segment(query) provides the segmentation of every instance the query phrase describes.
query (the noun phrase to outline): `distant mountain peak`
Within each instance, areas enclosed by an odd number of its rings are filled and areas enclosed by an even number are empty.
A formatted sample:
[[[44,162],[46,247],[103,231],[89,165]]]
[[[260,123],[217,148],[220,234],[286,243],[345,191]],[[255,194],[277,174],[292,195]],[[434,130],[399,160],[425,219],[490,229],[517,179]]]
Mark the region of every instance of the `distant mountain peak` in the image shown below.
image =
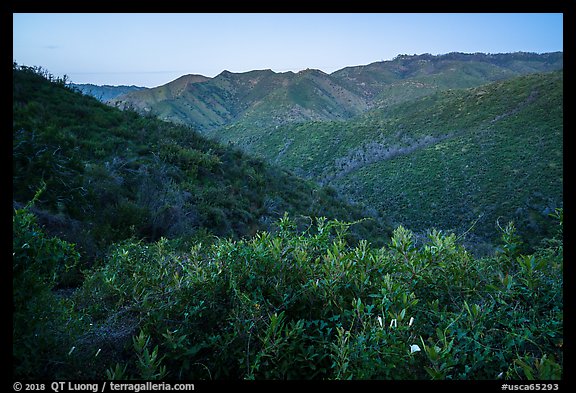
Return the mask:
[[[165,85],[146,91],[129,93],[121,97],[122,106],[144,110],[148,107],[161,118],[191,125],[202,131],[210,132],[237,122],[267,126],[310,120],[343,120],[359,114],[371,108],[386,106],[447,89],[472,87],[524,74],[562,69],[563,65],[563,52],[546,54],[524,53],[492,54],[454,52],[440,55],[424,54],[400,54],[392,60],[347,67],[329,74],[319,69],[309,68],[295,72],[276,73],[270,69],[235,72],[224,70],[213,78],[190,75],[184,76]]]
[[[317,73],[325,75],[329,75],[323,71],[319,69],[310,68],[306,68],[306,69],[298,71],[297,74],[313,74]]]
[[[106,102],[127,93],[146,89],[148,88],[133,85],[129,86],[125,85],[105,85],[85,84],[69,83],[67,86],[70,88],[79,90],[83,94],[94,97],[95,98],[102,102]]]
[[[208,77],[198,74],[186,74],[172,81],[173,82],[180,80],[193,81],[204,81],[212,79],[213,78]]]
[[[259,75],[259,74],[270,75],[276,74],[275,72],[270,69],[264,69],[260,70],[253,70],[242,72],[232,72],[228,70],[223,71],[214,78],[222,77],[226,77],[227,78],[239,76],[240,77],[244,76]]]

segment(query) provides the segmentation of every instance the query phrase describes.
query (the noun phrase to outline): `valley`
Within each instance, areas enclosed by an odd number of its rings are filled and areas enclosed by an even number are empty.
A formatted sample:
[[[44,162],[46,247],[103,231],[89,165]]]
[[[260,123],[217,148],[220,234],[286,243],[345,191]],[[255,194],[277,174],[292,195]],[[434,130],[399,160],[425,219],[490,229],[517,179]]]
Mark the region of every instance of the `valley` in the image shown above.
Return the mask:
[[[562,204],[562,72],[562,53],[473,54],[453,53],[444,55],[400,55],[389,61],[345,68],[328,75],[316,69],[276,74],[270,70],[234,74],[226,71],[213,78],[183,77],[164,86],[121,95],[107,103],[114,106],[132,108],[176,123],[192,125],[202,133],[222,143],[230,143],[253,155],[291,171],[301,177],[333,187],[350,202],[360,202],[390,219],[390,226],[405,224],[423,233],[431,227],[463,233],[475,222],[475,230],[468,246],[487,253],[496,235],[497,218],[516,221],[522,233],[537,240],[546,234],[546,214]],[[520,174],[522,186],[513,185]]]
[[[13,64],[12,226],[13,375],[16,380],[160,380],[212,382],[222,380],[553,380],[563,379],[563,53],[455,54],[400,56],[391,61],[344,68],[329,75],[318,70],[282,73],[265,70],[236,74],[226,71],[213,78],[187,74],[157,89],[73,86],[40,67]]]

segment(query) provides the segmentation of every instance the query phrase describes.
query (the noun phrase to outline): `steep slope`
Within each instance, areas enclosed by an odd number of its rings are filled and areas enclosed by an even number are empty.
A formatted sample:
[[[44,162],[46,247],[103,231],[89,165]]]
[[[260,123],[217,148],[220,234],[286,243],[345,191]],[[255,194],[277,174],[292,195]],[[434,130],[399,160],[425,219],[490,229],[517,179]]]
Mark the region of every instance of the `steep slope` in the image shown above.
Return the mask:
[[[192,125],[206,132],[237,121],[252,125],[276,125],[293,121],[346,119],[367,109],[367,103],[361,98],[340,86],[336,80],[319,70],[306,70],[295,74],[291,72],[275,73],[270,70],[256,70],[243,73],[233,73],[226,71],[211,79],[198,80],[183,87],[181,81],[177,80],[156,88],[120,96],[108,103],[119,108],[130,107],[145,113],[152,113],[162,119],[182,124]]]
[[[243,112],[240,119],[243,125],[277,125],[299,121],[316,120],[330,120],[347,119],[365,110],[368,106],[367,102],[339,85],[331,76],[319,70],[308,69],[295,74],[287,72],[288,78],[281,86],[267,94],[262,101],[256,103]]]
[[[327,208],[332,216],[355,217],[355,207],[340,202],[331,191],[313,186],[239,151],[206,140],[191,129],[105,106],[94,99],[69,91],[62,80],[43,77],[36,68],[13,66],[13,177],[14,193],[12,263],[12,372],[15,380],[202,380],[417,380],[563,379],[563,210],[555,211],[560,230],[535,253],[521,255],[521,240],[507,225],[501,250],[488,258],[476,258],[460,246],[461,236],[431,230],[423,243],[408,228],[396,227],[384,248],[368,242],[346,243],[347,224],[309,217],[300,231],[295,214]],[[418,177],[419,191],[426,192],[422,179],[427,175],[431,185],[449,186],[464,168],[457,158],[475,152],[463,189],[475,192],[481,176],[489,176],[485,193],[498,192],[495,177],[514,172],[514,191],[522,194],[532,178],[543,183],[558,174],[555,161],[561,153],[562,77],[561,71],[460,91],[447,92],[366,114],[361,123],[380,126],[355,129],[358,141],[344,134],[341,140],[354,147],[329,174],[333,182],[377,164],[412,156],[416,159],[398,163],[397,173],[379,172],[375,175],[393,179],[380,190],[396,187],[412,192],[399,175]],[[279,220],[276,231],[238,239],[252,224],[262,227],[285,208],[294,214]],[[92,266],[85,266],[81,254],[88,238],[99,240],[104,250]],[[59,224],[81,240],[75,245],[52,235]],[[392,155],[376,145],[391,142],[398,146]],[[212,239],[209,233],[230,233],[230,238]],[[458,198],[454,191],[442,196],[450,203]],[[375,144],[367,145],[362,136],[373,136]],[[350,122],[332,122],[339,127]]]
[[[464,232],[478,219],[473,232],[478,238],[477,243],[487,241],[497,233],[496,222],[516,221],[521,231],[536,242],[547,233],[546,215],[562,204],[563,166],[562,154],[563,138],[563,102],[562,71],[552,73],[528,75],[471,89],[452,90],[371,111],[346,122],[310,122],[239,134],[233,141],[252,153],[290,169],[300,175],[334,186],[352,199],[369,204],[397,224],[403,224],[416,230],[424,230],[432,226]]]
[[[563,56],[562,52],[539,54],[518,52],[506,54],[460,53],[452,53],[435,56],[429,54],[417,55],[400,55],[391,61],[376,62],[365,66],[346,67],[331,74],[349,89],[361,94],[378,106],[382,106],[402,102],[438,91],[449,89],[474,87],[490,82],[501,80],[524,74],[557,70],[563,68]]]
[[[131,107],[143,112],[149,112],[163,119],[189,125],[226,141],[226,135],[220,138],[219,127],[234,127],[226,133],[243,134],[249,127],[275,127],[286,123],[314,120],[345,120],[372,108],[395,104],[447,89],[472,87],[495,81],[529,73],[561,69],[564,55],[560,52],[544,54],[518,53],[493,55],[454,53],[436,56],[428,55],[400,56],[390,61],[378,62],[363,66],[348,67],[328,75],[318,70],[306,70],[298,72],[275,73],[269,70],[234,73],[226,71],[213,78],[191,84],[185,89],[173,89],[172,84],[181,84],[178,80],[145,92],[128,93],[110,101],[111,106]],[[166,90],[175,91],[167,95]]]
[[[348,221],[357,220],[365,216],[361,208],[342,202],[333,191],[299,179],[280,169],[245,155],[240,151],[208,141],[189,128],[109,107],[92,98],[72,91],[58,81],[49,81],[29,67],[16,67],[13,71],[13,198],[15,206],[20,206],[33,198],[36,192],[45,185],[46,190],[36,204],[38,216],[51,232],[79,244],[86,254],[94,257],[111,243],[134,236],[151,240],[161,237],[229,236],[235,238],[251,235],[261,229],[270,229],[270,225],[286,212],[294,216],[325,216]],[[362,236],[377,241],[388,233],[376,220],[361,222],[356,228]]]
[[[446,102],[421,102],[420,116],[412,116],[412,124],[404,124],[420,131],[409,137],[408,148],[414,147],[412,153],[366,160],[356,168],[329,182],[354,195],[354,199],[368,201],[395,222],[418,225],[418,229],[434,226],[445,229],[454,229],[463,234],[477,219],[473,232],[477,243],[492,240],[498,233],[497,226],[513,220],[529,246],[536,246],[550,231],[548,215],[557,207],[563,206],[563,152],[562,73],[538,75],[472,90],[465,95]],[[456,112],[462,120],[448,120]],[[431,111],[426,113],[425,108],[432,105]]]
[[[189,75],[184,75],[165,85],[160,86],[148,89],[145,89],[134,92],[126,92],[125,94],[131,93],[131,96],[134,97],[134,102],[130,103],[124,102],[122,98],[124,94],[117,96],[107,101],[123,109],[128,108],[139,110],[145,112],[149,112],[151,108],[144,103],[157,104],[165,100],[173,100],[185,93],[186,90],[193,84],[210,80],[210,78],[201,75],[187,74]]]

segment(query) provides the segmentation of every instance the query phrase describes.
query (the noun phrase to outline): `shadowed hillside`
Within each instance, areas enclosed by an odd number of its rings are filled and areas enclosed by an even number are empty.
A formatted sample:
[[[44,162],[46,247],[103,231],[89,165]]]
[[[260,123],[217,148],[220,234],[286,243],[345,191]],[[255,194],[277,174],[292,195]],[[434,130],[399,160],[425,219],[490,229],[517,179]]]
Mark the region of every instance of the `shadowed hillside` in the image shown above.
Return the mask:
[[[487,83],[533,72],[542,72],[561,69],[563,65],[563,53],[542,54],[521,53],[503,54],[470,54],[456,53],[434,56],[428,54],[411,56],[401,55],[390,61],[378,62],[363,66],[347,67],[331,74],[309,69],[298,72],[275,73],[270,70],[261,70],[239,73],[225,71],[213,78],[194,76],[197,83],[190,83],[181,88],[183,78],[188,80],[190,76],[185,76],[163,86],[122,95],[108,101],[113,106],[133,108],[144,113],[152,113],[161,118],[179,123],[192,125],[202,132],[212,131],[216,136],[219,127],[235,124],[240,127],[270,127],[288,123],[315,120],[345,120],[375,107],[380,107],[406,101],[447,89],[474,87]]]
[[[455,89],[369,111],[345,122],[308,122],[269,128],[248,128],[232,126],[219,130],[220,137],[300,175],[334,187],[352,200],[364,202],[397,224],[407,225],[416,230],[424,230],[432,226],[464,232],[476,221],[474,229],[475,242],[488,243],[498,220],[514,220],[523,234],[536,240],[547,234],[546,216],[563,202],[563,73],[557,72],[527,75],[470,89]]]
[[[295,216],[324,216],[353,221],[365,217],[362,209],[341,201],[334,191],[300,179],[282,169],[246,155],[239,150],[208,141],[189,127],[162,121],[150,116],[144,118],[132,111],[120,111],[66,88],[63,82],[46,80],[37,70],[27,67],[18,67],[13,70],[14,87],[13,102],[13,199],[18,207],[31,200],[43,184],[47,190],[36,203],[36,209],[49,229],[79,244],[93,257],[111,243],[133,236],[154,241],[162,236],[172,237],[216,235],[238,238],[254,234],[260,229],[270,229],[273,222],[287,212]],[[373,231],[373,240],[383,239],[386,233],[376,219],[358,225],[356,229]]]
[[[13,66],[12,374],[14,380],[149,380],[200,381],[227,380],[545,380],[552,390],[563,377],[563,344],[562,71],[528,75],[473,88],[439,91],[420,98],[370,109],[347,120],[311,121],[260,128],[246,127],[252,135],[233,134],[234,126],[221,130],[264,158],[207,139],[192,128],[114,108],[67,88],[65,81],[37,67]],[[286,98],[308,108],[333,102],[340,89],[324,84],[325,76],[312,70],[293,77],[303,84],[286,85]],[[229,74],[217,82],[238,94],[256,75],[273,80],[275,74],[257,72],[241,81]],[[484,256],[472,253],[462,243],[478,244],[489,237],[496,247]],[[183,79],[164,95],[198,87],[207,82]],[[338,192],[373,205],[371,210],[345,202]],[[220,113],[224,118],[243,106],[239,102]],[[416,232],[403,225],[388,226],[387,221],[413,223]],[[308,78],[324,91],[309,90]],[[265,98],[257,91],[247,101]],[[333,185],[324,188],[310,179]]]

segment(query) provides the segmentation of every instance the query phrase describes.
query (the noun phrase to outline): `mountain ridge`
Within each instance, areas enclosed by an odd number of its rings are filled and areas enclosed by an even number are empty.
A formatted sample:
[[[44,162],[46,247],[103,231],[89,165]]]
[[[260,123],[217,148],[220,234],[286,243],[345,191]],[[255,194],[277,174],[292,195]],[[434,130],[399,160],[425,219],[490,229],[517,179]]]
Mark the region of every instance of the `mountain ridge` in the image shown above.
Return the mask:
[[[85,84],[69,83],[67,86],[72,89],[77,90],[86,95],[92,96],[102,102],[106,102],[107,101],[115,98],[120,95],[135,91],[142,90],[147,88],[139,86],[133,85],[107,85]]]
[[[112,243],[132,237],[153,241],[161,237],[174,238],[202,237],[207,242],[213,236],[240,238],[252,236],[259,230],[271,230],[274,222],[286,212],[299,220],[300,225],[307,225],[312,218],[323,216],[353,222],[368,216],[361,206],[353,206],[343,200],[332,190],[299,178],[282,169],[247,155],[236,148],[210,141],[189,127],[166,122],[149,116],[141,116],[132,111],[120,111],[72,89],[57,81],[47,80],[33,68],[15,66],[13,73],[13,204],[17,209],[34,198],[39,189],[47,190],[37,202],[34,209],[48,233],[76,243],[86,259],[96,258]],[[375,216],[355,226],[362,233],[361,238],[383,239],[382,234],[389,230],[379,218]]]
[[[522,52],[503,54],[463,53],[455,52],[442,55],[400,55],[391,60],[371,63],[366,65],[346,67],[329,74],[320,70],[306,69],[295,73],[291,72],[277,73],[271,70],[256,70],[239,73],[225,71],[196,85],[194,91],[185,91],[174,97],[167,97],[159,101],[153,92],[168,88],[174,81],[162,86],[138,93],[126,93],[108,101],[110,105],[122,108],[129,107],[178,123],[192,125],[202,132],[209,132],[236,122],[244,122],[250,125],[280,125],[288,122],[348,119],[374,107],[392,104],[446,89],[471,87],[528,73],[549,71],[563,68],[563,51],[540,54]]]
[[[456,187],[492,189],[487,199],[496,201],[488,210],[521,222],[520,229],[538,238],[547,230],[541,213],[562,205],[561,155],[557,156],[553,144],[562,145],[561,105],[563,52],[543,54],[524,53],[494,54],[399,55],[394,60],[344,68],[331,74],[312,69],[278,74],[271,70],[257,70],[241,73],[225,71],[213,78],[188,85],[179,96],[150,105],[147,113],[181,124],[203,124],[202,133],[223,143],[230,143],[269,162],[277,164],[301,177],[334,187],[351,201],[360,201],[379,212],[388,211],[395,224],[401,224],[403,216],[411,228],[423,231],[430,226],[463,232],[483,211],[485,203],[478,191],[460,190]],[[443,152],[447,145],[462,152],[461,157],[451,153],[443,156],[450,157],[454,184],[442,180],[443,187],[460,196],[451,202],[458,209],[452,209],[449,202],[428,203],[414,186],[401,175],[385,177],[378,174],[403,171],[399,163],[428,170],[427,164],[435,171],[444,164],[438,162],[434,152]],[[524,155],[514,134],[518,123],[525,125],[528,118],[532,119],[525,138],[538,139],[536,132],[551,132],[549,142],[538,141],[544,148],[546,168],[535,161],[536,153],[529,149],[531,159],[529,172],[536,168],[551,175],[551,179],[542,179],[541,184],[527,183],[526,189],[507,201],[500,198],[512,192],[513,174],[524,172],[511,163],[503,169],[496,160],[519,160]],[[484,240],[495,234],[493,225],[497,217],[487,212],[478,227],[480,235]],[[497,180],[490,188],[490,178],[483,175],[470,152],[481,155]],[[497,147],[485,151],[477,145],[493,145],[497,139],[504,144],[514,141],[514,149],[508,152]],[[429,187],[430,194],[439,194],[438,186],[419,173],[411,174]],[[426,207],[426,219],[419,220],[409,206]],[[539,195],[540,202],[533,203],[529,194]],[[493,132],[498,129],[508,135],[503,139]],[[467,175],[480,181],[477,185],[471,184]],[[124,96],[145,95],[150,92],[135,92]],[[433,214],[440,207],[449,213]],[[508,206],[508,211],[493,207],[497,205]],[[470,145],[465,138],[472,138],[476,144]],[[438,180],[446,177],[437,172]],[[538,119],[530,111],[541,114]],[[547,106],[546,99],[555,104]]]
[[[146,113],[153,113],[161,118],[179,123],[192,125],[201,130],[211,130],[231,123],[241,118],[252,119],[257,118],[260,123],[265,116],[267,123],[280,124],[284,122],[282,118],[301,120],[348,118],[359,113],[367,107],[366,101],[343,88],[330,75],[318,70],[307,69],[296,73],[291,72],[277,73],[271,70],[256,70],[240,73],[224,71],[213,78],[202,81],[172,97],[165,94],[161,99],[157,97],[165,90],[172,90],[173,85],[177,80],[162,86],[134,93],[126,93],[107,102],[121,109],[130,108]]]
[[[231,144],[220,144],[187,127],[127,110],[121,111],[66,87],[64,82],[37,68],[13,65],[13,243],[12,247],[13,337],[13,374],[15,379],[58,380],[287,380],[418,380],[563,379],[563,360],[563,70],[528,74],[469,88],[438,90],[418,98],[411,93],[346,120],[310,121],[258,127],[245,120],[220,128],[221,137],[235,138],[267,160],[250,155]],[[501,236],[490,254],[477,257],[464,242],[479,236],[479,227]],[[347,191],[348,198],[368,199],[375,214],[344,202],[338,190]],[[312,179],[336,173],[328,188],[292,175],[298,171]],[[544,220],[557,221],[553,232],[539,232]],[[226,74],[212,92],[225,94]],[[305,104],[320,104],[295,87]],[[415,233],[408,225],[435,225]],[[525,241],[535,242],[535,252],[526,252]],[[261,90],[250,97],[264,106]],[[196,92],[203,82],[182,85]],[[242,103],[221,103],[232,112]],[[403,222],[392,231],[385,223]],[[276,94],[288,94],[287,85]]]

